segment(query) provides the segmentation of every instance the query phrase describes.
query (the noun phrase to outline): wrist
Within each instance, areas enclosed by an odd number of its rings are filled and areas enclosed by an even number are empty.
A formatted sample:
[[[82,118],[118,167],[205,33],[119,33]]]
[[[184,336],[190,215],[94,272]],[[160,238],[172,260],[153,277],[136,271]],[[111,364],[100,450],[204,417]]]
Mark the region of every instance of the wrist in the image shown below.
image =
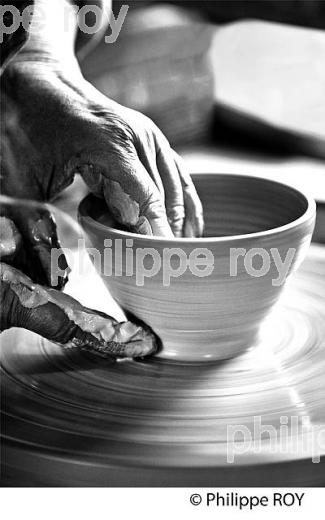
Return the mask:
[[[64,63],[70,63],[75,60],[74,51],[74,44],[76,36],[77,28],[76,8],[70,0],[34,0],[34,6],[26,15],[30,20],[28,41],[17,57],[15,61],[40,61]]]

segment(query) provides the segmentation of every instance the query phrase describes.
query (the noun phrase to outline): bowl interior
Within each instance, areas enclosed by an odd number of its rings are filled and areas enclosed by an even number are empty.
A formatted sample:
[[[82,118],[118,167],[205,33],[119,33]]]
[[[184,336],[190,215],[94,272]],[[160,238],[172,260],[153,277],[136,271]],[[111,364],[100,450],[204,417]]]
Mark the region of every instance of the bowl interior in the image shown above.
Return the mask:
[[[237,175],[215,174],[198,174],[192,176],[198,193],[203,205],[205,222],[205,237],[221,237],[254,233],[266,231],[286,225],[298,219],[307,211],[308,201],[303,194],[291,187],[266,179]],[[87,203],[86,213],[98,222],[116,229],[123,229],[107,212],[107,208],[104,202],[97,199],[95,204]]]
[[[276,182],[254,177],[221,175],[205,175],[201,178],[196,176],[195,184],[204,209],[205,227],[205,236],[210,237],[239,235],[265,231],[286,225],[301,217],[307,210],[308,202],[304,195],[293,188]]]

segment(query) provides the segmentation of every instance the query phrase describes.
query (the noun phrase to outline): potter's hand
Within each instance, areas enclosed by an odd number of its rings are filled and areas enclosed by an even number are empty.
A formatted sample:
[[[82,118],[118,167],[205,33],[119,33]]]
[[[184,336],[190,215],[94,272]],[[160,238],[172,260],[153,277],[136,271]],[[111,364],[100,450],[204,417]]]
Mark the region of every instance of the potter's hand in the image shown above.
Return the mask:
[[[64,255],[61,249],[57,234],[56,225],[51,215],[47,210],[36,207],[32,205],[13,204],[10,198],[10,204],[3,203],[4,196],[1,199],[0,234],[0,258],[22,271],[36,282],[45,285],[51,286],[61,290],[67,281],[68,277],[68,266]],[[57,276],[57,271],[52,273],[51,268],[51,252],[54,247],[58,252],[58,267],[60,271],[60,276]]]
[[[13,327],[21,327],[37,333],[50,340],[61,344],[93,352],[105,357],[130,357],[135,358],[153,354],[157,349],[155,337],[149,329],[129,322],[120,323],[108,316],[84,307],[71,297],[54,289],[48,289],[33,283],[32,280],[14,268],[4,263],[0,263],[0,282],[1,314],[0,331]]]
[[[76,63],[72,62],[66,67],[55,62],[38,60],[33,62],[17,57],[3,74],[3,85],[10,102],[7,106],[5,135],[15,156],[15,171],[19,172],[19,188],[10,167],[10,162],[4,161],[4,187],[6,194],[24,196],[39,200],[51,199],[72,182],[75,173],[80,172],[94,194],[105,198],[109,210],[119,223],[138,233],[160,235],[197,236],[202,233],[202,208],[190,177],[184,169],[180,159],[170,147],[167,140],[151,120],[139,113],[121,106],[102,95],[83,78]]]

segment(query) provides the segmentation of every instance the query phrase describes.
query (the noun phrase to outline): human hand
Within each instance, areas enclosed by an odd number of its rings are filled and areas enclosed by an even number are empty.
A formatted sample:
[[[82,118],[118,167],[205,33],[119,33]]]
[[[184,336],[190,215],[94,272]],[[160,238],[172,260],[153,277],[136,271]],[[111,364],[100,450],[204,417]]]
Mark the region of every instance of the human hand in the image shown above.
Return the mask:
[[[4,117],[6,123],[3,132],[10,149],[15,151],[14,169],[19,173],[19,187],[15,181],[10,162],[10,153],[4,157],[4,189],[6,194],[27,197],[38,200],[50,200],[72,181],[75,173],[80,172],[93,192],[105,198],[109,210],[121,224],[141,233],[158,235],[199,236],[203,228],[202,208],[194,187],[179,157],[171,148],[167,140],[150,119],[139,113],[121,106],[105,97],[83,79],[77,67],[71,72],[63,72],[52,63],[17,61],[17,57],[3,74],[3,86],[7,100]]]
[[[5,263],[0,263],[0,294],[1,304],[0,331],[14,327],[20,327],[37,333],[53,342],[98,354],[103,357],[123,358],[128,357],[132,358],[143,357],[155,353],[157,349],[157,340],[151,330],[145,326],[127,322],[119,323],[112,317],[84,307],[70,296],[54,289],[49,289],[33,283],[31,279],[21,272]]]
[[[171,149],[167,140],[153,122],[143,115],[109,100],[83,79],[77,65],[72,65],[68,72],[54,62],[40,61],[29,62],[16,59],[7,67],[1,79],[5,98],[2,131],[3,152],[2,165],[3,174],[2,185],[3,193],[15,197],[39,201],[50,200],[73,181],[75,173],[79,172],[93,192],[106,200],[108,209],[119,223],[138,233],[171,236],[200,236],[203,228],[202,207],[190,177],[183,165],[180,157]],[[54,227],[46,214],[35,210],[26,216],[19,208],[14,218],[31,251],[38,252],[35,248],[35,228],[43,227],[42,239],[43,253],[38,257],[39,273],[43,272],[43,276],[32,276],[34,281],[50,285],[49,258],[44,252],[50,242],[59,246]]]

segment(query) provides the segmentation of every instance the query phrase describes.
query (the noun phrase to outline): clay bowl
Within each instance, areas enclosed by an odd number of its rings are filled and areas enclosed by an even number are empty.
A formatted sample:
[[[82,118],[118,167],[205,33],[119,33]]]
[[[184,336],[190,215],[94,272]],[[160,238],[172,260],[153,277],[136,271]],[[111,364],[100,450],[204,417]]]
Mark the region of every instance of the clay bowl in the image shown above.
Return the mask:
[[[291,187],[277,182],[251,176],[213,174],[201,174],[192,176],[204,207],[205,233],[202,239],[168,239],[138,235],[117,228],[104,203],[92,195],[88,195],[79,206],[79,218],[87,239],[87,245],[100,253],[94,262],[110,292],[123,309],[149,324],[160,338],[163,346],[159,356],[184,362],[214,361],[234,357],[255,344],[261,323],[277,300],[288,276],[299,266],[309,247],[314,226],[316,209],[314,200]]]

